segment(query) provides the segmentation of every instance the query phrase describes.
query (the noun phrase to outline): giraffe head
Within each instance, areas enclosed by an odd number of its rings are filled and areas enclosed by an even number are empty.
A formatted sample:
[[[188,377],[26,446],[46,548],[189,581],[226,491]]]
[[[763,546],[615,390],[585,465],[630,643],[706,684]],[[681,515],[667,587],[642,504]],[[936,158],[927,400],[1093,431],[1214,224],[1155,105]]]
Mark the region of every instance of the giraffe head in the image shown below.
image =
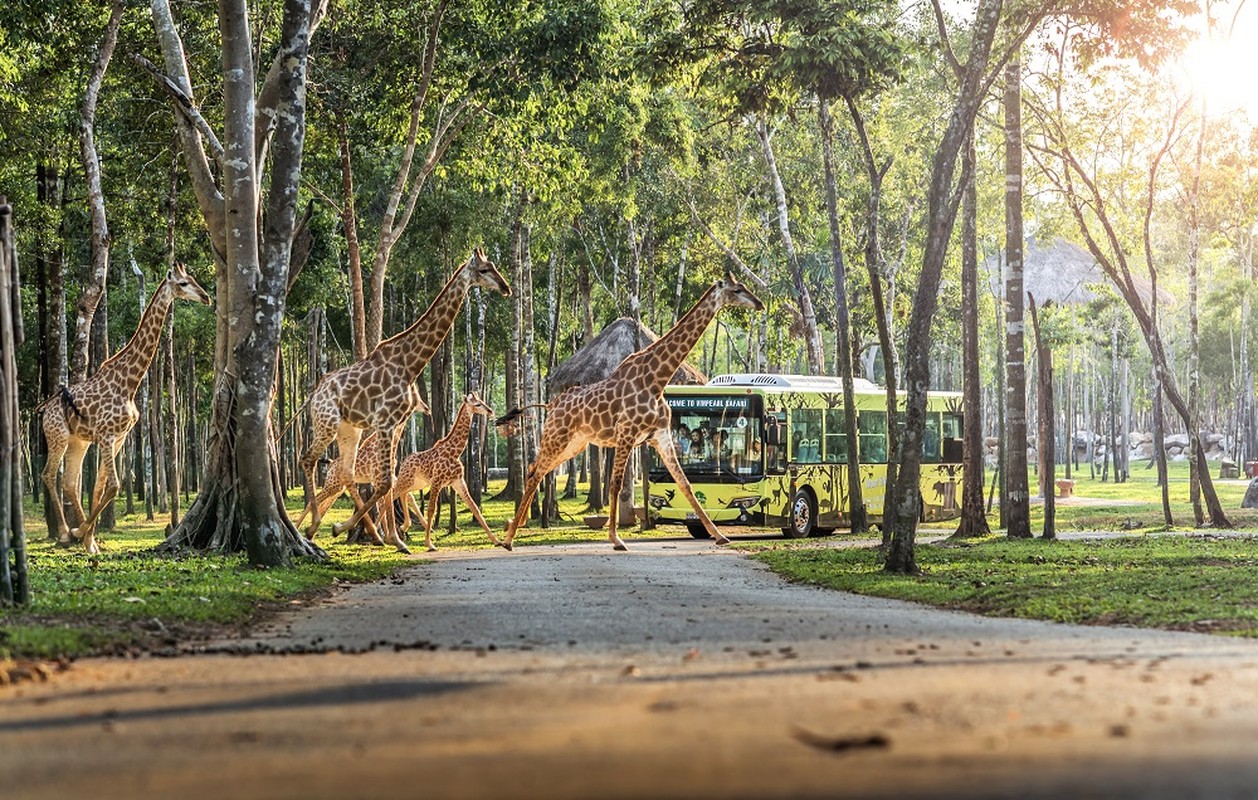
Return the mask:
[[[462,267],[469,281],[469,286],[490,290],[494,290],[505,296],[511,296],[511,291],[504,278],[489,259],[481,248],[477,247],[470,258]]]
[[[212,303],[209,295],[186,270],[183,262],[176,262],[167,274],[166,281],[175,299],[184,299],[206,305]]]
[[[728,305],[732,306],[750,308],[757,311],[764,310],[764,303],[744,286],[736,280],[728,270],[724,278],[716,282],[715,287],[716,298],[719,308]]]
[[[474,392],[467,394],[463,402],[469,409],[473,415],[481,415],[486,416],[494,414],[492,408]]]

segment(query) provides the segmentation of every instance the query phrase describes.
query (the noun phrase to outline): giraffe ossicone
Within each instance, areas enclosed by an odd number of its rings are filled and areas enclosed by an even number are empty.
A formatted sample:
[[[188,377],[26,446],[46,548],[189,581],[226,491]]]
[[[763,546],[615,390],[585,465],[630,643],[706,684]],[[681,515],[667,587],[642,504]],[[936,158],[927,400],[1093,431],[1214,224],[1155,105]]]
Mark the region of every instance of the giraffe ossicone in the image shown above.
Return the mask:
[[[727,272],[724,278],[715,282],[666,334],[648,346],[629,355],[608,377],[598,382],[568,388],[548,404],[537,455],[528,472],[525,488],[514,518],[508,524],[501,545],[511,551],[513,539],[527,517],[532,498],[544,476],[591,444],[616,449],[609,484],[609,539],[617,551],[627,549],[617,532],[618,502],[628,458],[635,446],[649,441],[707,531],[717,544],[728,544],[728,539],[719,533],[696,498],[676,456],[670,430],[671,414],[662,392],[721,307],[732,306],[763,310],[763,302]],[[501,418],[508,425],[520,416],[517,409]]]

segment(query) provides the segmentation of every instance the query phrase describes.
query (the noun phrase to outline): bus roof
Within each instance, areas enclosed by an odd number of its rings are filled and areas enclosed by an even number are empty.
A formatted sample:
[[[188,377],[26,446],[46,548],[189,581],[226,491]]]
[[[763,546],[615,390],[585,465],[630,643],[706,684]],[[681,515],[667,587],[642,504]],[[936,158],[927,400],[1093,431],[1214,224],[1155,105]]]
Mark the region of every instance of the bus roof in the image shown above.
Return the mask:
[[[753,373],[736,373],[716,376],[709,380],[707,386],[741,386],[768,387],[825,392],[834,391],[842,391],[842,381],[839,377],[829,376]],[[855,391],[866,392],[882,391],[881,387],[863,378],[854,378],[853,387]]]
[[[671,385],[667,387],[668,393],[687,394],[708,394],[715,390],[735,388],[746,388],[750,394],[753,389],[768,394],[796,392],[817,393],[841,393],[843,389],[842,380],[835,376],[755,373],[734,373],[715,376],[705,385]],[[876,394],[882,396],[886,389],[864,378],[854,378],[853,387],[856,394],[865,395]],[[930,396],[936,398],[954,397],[960,398],[960,392],[939,392],[931,391]]]

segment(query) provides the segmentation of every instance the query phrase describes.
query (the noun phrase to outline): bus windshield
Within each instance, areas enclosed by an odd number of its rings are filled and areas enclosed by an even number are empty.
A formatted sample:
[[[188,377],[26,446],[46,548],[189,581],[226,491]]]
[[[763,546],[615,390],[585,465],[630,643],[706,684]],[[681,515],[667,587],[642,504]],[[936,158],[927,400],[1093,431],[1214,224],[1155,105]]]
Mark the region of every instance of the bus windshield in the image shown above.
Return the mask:
[[[671,431],[676,452],[683,471],[692,482],[744,481],[758,479],[763,473],[762,436],[758,397],[743,395],[684,395],[666,396],[672,415]],[[670,481],[671,477],[653,449],[649,474],[652,481]]]

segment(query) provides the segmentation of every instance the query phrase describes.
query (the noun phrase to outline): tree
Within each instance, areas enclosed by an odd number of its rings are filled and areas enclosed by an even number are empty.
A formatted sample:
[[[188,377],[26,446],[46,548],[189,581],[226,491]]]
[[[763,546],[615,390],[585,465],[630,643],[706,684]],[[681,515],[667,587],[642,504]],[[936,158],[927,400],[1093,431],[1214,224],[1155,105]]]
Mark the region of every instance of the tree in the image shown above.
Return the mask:
[[[1085,167],[1076,154],[1074,140],[1059,114],[1055,116],[1041,110],[1047,143],[1034,147],[1043,156],[1038,163],[1066,201],[1072,218],[1088,249],[1114,285],[1135,317],[1153,361],[1156,377],[1167,399],[1188,428],[1191,446],[1198,456],[1192,468],[1200,484],[1210,526],[1221,528],[1232,527],[1219,501],[1210,476],[1199,432],[1191,427],[1193,416],[1189,405],[1180,391],[1167,354],[1161,331],[1155,323],[1151,304],[1147,304],[1136,284],[1128,260],[1129,247],[1122,237],[1111,210],[1115,203],[1102,189],[1095,172]],[[1161,149],[1152,155],[1145,200],[1146,220],[1157,191],[1157,168],[1175,138],[1183,106],[1171,114]],[[1146,234],[1143,241],[1146,262],[1154,287],[1157,281],[1150,250],[1151,242]],[[1106,128],[1118,136],[1124,133],[1122,124]],[[1105,142],[1095,142],[1094,147],[1105,147]],[[1142,118],[1127,124],[1144,124]]]
[[[1021,64],[1016,56],[1006,65],[1004,92],[1006,245],[1005,250],[1005,348],[1007,369],[1006,378],[1006,469],[1003,475],[1008,512],[1005,522],[1008,538],[1031,538],[1028,479],[1023,268],[1023,233],[1021,85]]]
[[[211,446],[197,499],[165,546],[228,550],[245,549],[253,565],[285,565],[296,555],[319,557],[324,553],[300,535],[286,516],[270,420],[280,334],[286,299],[306,125],[306,72],[309,40],[325,8],[312,10],[310,0],[285,0],[278,43],[263,81],[255,94],[254,44],[248,5],[242,0],[220,0],[217,15],[222,44],[223,123],[221,140],[196,104],[182,39],[167,0],[153,0],[152,17],[165,64],[164,73],[148,65],[172,100],[176,127],[194,192],[208,228],[216,265],[217,321]]]
[[[920,506],[920,477],[927,394],[930,383],[930,328],[937,302],[940,277],[960,198],[953,187],[957,160],[972,127],[985,84],[985,75],[1001,12],[1001,0],[980,0],[975,14],[969,53],[960,74],[959,88],[949,121],[934,156],[928,193],[927,233],[918,285],[905,348],[906,418],[894,504],[883,512],[889,518],[893,533],[885,564],[886,571],[916,574],[915,535]]]
[[[11,219],[13,210],[4,196],[0,194],[0,607],[28,604],[30,599],[22,505],[23,492],[22,461],[19,456],[20,422],[18,410],[18,384],[16,350],[22,344],[23,330],[19,289],[20,283]]]

